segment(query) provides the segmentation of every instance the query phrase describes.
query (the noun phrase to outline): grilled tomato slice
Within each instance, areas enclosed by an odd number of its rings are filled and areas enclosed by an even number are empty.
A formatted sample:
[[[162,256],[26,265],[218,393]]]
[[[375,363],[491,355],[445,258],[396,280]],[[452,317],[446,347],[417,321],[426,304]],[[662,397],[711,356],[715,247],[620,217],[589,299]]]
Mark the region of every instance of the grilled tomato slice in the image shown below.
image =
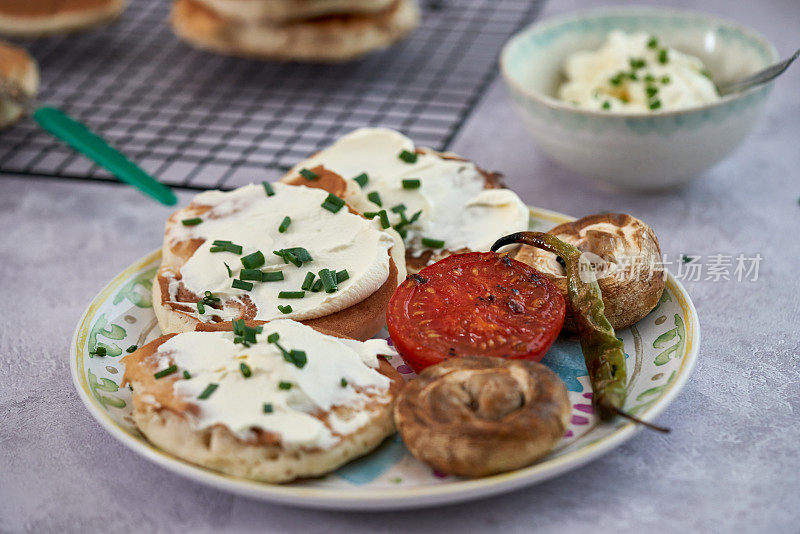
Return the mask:
[[[408,277],[397,289],[390,300],[387,311],[387,325],[389,333],[399,353],[416,372],[452,357],[477,356],[540,360],[557,337],[563,325],[565,314],[565,301],[557,287],[538,271],[527,265],[496,253],[475,252],[450,256]]]

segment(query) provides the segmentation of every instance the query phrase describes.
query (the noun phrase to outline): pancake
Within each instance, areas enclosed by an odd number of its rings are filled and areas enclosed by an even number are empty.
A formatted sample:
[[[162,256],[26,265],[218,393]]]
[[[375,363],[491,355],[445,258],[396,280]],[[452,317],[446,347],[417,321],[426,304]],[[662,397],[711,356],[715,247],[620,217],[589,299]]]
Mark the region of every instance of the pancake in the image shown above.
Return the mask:
[[[39,74],[37,65],[34,59],[23,49],[4,42],[0,41],[0,77],[9,80],[17,85],[26,95],[35,97],[38,91],[39,81]],[[9,100],[0,99],[0,128],[8,126],[18,121],[24,113],[24,108]]]
[[[384,340],[371,340],[366,343],[325,335],[292,320],[278,320],[267,325],[246,344],[234,342],[234,332],[195,332],[162,336],[122,359],[126,369],[123,382],[133,385],[133,421],[148,440],[165,451],[190,462],[228,474],[271,483],[287,482],[296,478],[322,475],[370,451],[395,431],[392,416],[394,401],[403,385],[403,378],[381,355],[395,354]],[[267,337],[277,334],[279,339],[270,343]],[[294,354],[291,362],[283,352]]]
[[[419,19],[419,10],[414,0],[396,0],[387,8],[377,13],[366,15],[334,15],[284,24],[268,24],[261,22],[238,22],[228,19],[195,0],[176,0],[173,5],[171,24],[176,34],[196,47],[225,54],[283,61],[335,62],[351,60],[373,51],[387,47],[407,34],[417,26]]]
[[[310,19],[333,15],[375,14],[385,10],[393,4],[394,0],[218,0],[198,0],[196,1],[222,17],[236,22],[251,23],[255,21],[274,24],[284,24],[288,22]]]
[[[31,37],[76,31],[111,21],[124,11],[127,3],[123,0],[11,0],[0,2],[0,34],[24,37]]]
[[[382,231],[378,225],[343,207],[334,214],[322,206],[329,194],[320,188],[273,184],[274,196],[268,196],[261,185],[251,185],[226,193],[215,191],[199,194],[189,206],[174,213],[166,223],[162,260],[153,285],[154,308],[162,333],[194,331],[200,324],[229,323],[233,319],[244,319],[262,323],[279,318],[291,318],[327,332],[362,340],[370,338],[382,328],[387,304],[395,288],[406,277],[403,263],[404,247],[396,233]],[[330,293],[320,288],[323,269],[348,273]],[[312,259],[305,261],[295,258],[290,262],[277,252],[299,248]],[[345,184],[341,178],[320,172],[319,181],[334,189]],[[223,240],[242,247],[234,252],[216,249],[213,242]],[[259,251],[262,255],[261,264],[253,269],[245,265],[248,256]],[[253,280],[252,275],[268,271],[278,279]],[[313,273],[313,288],[301,289],[309,273]],[[278,228],[285,216],[292,218],[289,226],[281,233]],[[186,226],[184,222],[203,221],[199,224]],[[206,290],[214,297],[209,300]]]
[[[321,168],[344,177],[349,183],[343,198],[358,211],[369,214],[384,209],[391,224],[405,234],[406,270],[413,274],[426,266],[452,254],[488,250],[497,238],[513,232],[527,230],[529,218],[528,208],[515,193],[504,187],[499,174],[486,171],[470,161],[455,154],[415,147],[412,141],[398,132],[383,128],[361,128],[342,137],[332,145],[295,166],[280,180],[289,183],[307,183],[299,173],[302,168]],[[363,182],[363,187],[356,182],[356,177]]]

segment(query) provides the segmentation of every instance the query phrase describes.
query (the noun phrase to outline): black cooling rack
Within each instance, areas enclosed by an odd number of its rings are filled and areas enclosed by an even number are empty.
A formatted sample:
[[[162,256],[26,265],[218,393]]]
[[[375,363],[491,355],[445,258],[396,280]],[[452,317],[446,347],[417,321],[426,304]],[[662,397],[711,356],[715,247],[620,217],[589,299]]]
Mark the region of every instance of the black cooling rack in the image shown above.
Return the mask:
[[[128,9],[115,25],[78,35],[23,42],[38,61],[42,72],[41,103],[58,106],[86,124],[160,180],[170,185],[197,189],[233,187],[274,176],[355,127],[379,125],[401,130],[421,145],[445,150],[494,77],[498,51],[508,37],[536,16],[541,0],[422,0],[422,25],[402,43],[359,61],[342,65],[279,64],[227,57],[196,50],[174,37],[168,26],[168,0],[132,0]],[[82,179],[112,180],[109,174],[49,136],[28,119],[0,134],[0,173]]]

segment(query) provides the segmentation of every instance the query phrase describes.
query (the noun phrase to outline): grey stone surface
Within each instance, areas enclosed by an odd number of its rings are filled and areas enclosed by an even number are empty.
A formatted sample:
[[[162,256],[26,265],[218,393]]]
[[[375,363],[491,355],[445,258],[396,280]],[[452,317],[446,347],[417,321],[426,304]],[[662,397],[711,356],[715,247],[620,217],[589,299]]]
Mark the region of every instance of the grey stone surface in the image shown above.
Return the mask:
[[[379,513],[333,513],[286,508],[237,497],[180,478],[142,459],[115,441],[88,415],[72,386],[67,357],[69,341],[82,311],[102,285],[131,262],[158,246],[163,222],[169,211],[123,186],[3,177],[0,181],[0,285],[3,305],[0,332],[0,531],[65,532],[86,531],[200,532],[219,531],[328,532],[494,531],[513,532],[800,532],[800,419],[800,286],[796,274],[800,248],[799,68],[793,68],[777,83],[762,122],[734,155],[685,188],[656,196],[611,193],[553,164],[536,151],[510,107],[503,87],[497,80],[453,147],[487,167],[501,170],[526,202],[575,215],[611,210],[633,213],[653,225],[667,255],[761,254],[763,258],[757,282],[687,282],[703,327],[699,362],[689,385],[658,421],[674,430],[668,437],[645,431],[618,449],[584,467],[526,490],[473,503],[411,512]],[[800,1],[771,0],[743,2],[674,0],[660,4],[698,8],[744,22],[770,36],[784,55],[799,45]],[[543,16],[603,4],[599,1],[550,0]]]

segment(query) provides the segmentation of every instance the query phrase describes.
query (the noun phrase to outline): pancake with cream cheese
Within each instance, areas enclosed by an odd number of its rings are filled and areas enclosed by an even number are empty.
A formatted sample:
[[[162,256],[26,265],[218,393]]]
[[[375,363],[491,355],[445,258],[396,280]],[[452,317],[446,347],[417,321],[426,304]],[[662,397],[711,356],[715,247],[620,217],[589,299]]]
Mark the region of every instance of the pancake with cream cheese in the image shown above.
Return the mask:
[[[260,323],[282,318],[294,319],[321,330],[356,339],[368,339],[381,329],[388,299],[405,275],[403,262],[404,246],[394,232],[382,230],[378,222],[367,220],[322,188],[277,184],[269,186],[251,184],[229,192],[211,191],[197,195],[189,206],[174,213],[167,221],[161,263],[153,286],[155,311],[163,334],[195,330],[198,325],[228,322],[234,319],[252,320]],[[344,182],[336,176],[321,172],[317,179],[332,188]]]
[[[219,0],[196,0],[201,4],[222,16],[233,21],[251,23],[255,21],[276,24],[283,24],[293,21],[297,21],[335,15],[371,14],[380,12],[391,6],[395,0]]]
[[[351,133],[294,167],[281,181],[303,183],[300,171],[305,168],[319,168],[336,173],[350,182],[344,198],[356,209],[369,215],[385,210],[390,224],[403,234],[406,247],[407,271],[412,273],[451,254],[475,251],[488,251],[494,241],[501,236],[528,229],[529,209],[514,192],[503,187],[498,174],[487,172],[473,163],[454,154],[437,152],[426,148],[416,148],[410,139],[398,132],[383,128],[362,128]]]
[[[380,355],[392,356],[396,353],[382,340],[357,341],[329,336],[293,320],[278,320],[258,328],[242,327],[237,331],[193,332],[162,336],[123,359],[126,368],[123,382],[133,385],[133,418],[138,428],[154,445],[187,461],[229,474],[274,483],[324,474],[369,451],[394,432],[392,417],[393,403],[404,382],[398,372]]]

